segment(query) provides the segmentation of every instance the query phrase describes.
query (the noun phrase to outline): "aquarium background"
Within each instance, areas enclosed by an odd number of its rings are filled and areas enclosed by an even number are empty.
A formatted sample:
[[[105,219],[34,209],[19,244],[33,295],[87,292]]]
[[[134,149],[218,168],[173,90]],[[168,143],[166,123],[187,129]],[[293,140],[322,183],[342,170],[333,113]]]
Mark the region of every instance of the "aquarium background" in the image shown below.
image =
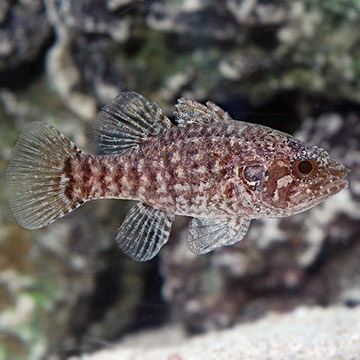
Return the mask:
[[[298,1],[233,0],[0,0],[0,359],[64,359],[111,348],[126,336],[146,330],[168,335],[179,330],[187,337],[254,322],[271,313],[290,314],[297,309],[319,306],[330,311],[356,311],[360,298],[360,4],[358,0]],[[305,142],[323,147],[335,158],[351,169],[348,189],[311,210],[288,218],[253,221],[249,233],[242,242],[203,256],[194,256],[184,246],[189,218],[177,217],[173,225],[169,242],[155,259],[146,263],[135,263],[120,252],[114,240],[116,231],[131,206],[131,202],[108,200],[92,202],[44,229],[33,231],[23,229],[16,222],[7,204],[5,173],[12,149],[20,132],[33,121],[46,121],[64,133],[85,151],[95,152],[91,127],[99,109],[120,92],[135,91],[158,103],[172,120],[175,102],[181,96],[204,102],[210,100],[222,107],[235,119],[266,125],[295,135]]]

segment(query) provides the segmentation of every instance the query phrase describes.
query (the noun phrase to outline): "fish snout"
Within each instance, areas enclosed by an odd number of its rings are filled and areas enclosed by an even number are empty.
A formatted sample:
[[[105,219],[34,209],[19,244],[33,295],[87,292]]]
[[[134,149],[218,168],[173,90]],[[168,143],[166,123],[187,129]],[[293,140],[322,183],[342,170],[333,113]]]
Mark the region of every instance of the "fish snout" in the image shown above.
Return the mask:
[[[344,189],[348,186],[348,182],[346,179],[347,173],[348,175],[351,171],[351,170],[347,168],[339,162],[333,160],[332,159],[329,165],[329,174],[330,176],[329,181],[330,179],[329,184],[328,186],[331,194],[335,194],[341,190]]]
[[[330,175],[334,180],[338,180],[343,179],[351,172],[351,170],[347,168],[339,162],[332,159],[329,165],[329,169]]]

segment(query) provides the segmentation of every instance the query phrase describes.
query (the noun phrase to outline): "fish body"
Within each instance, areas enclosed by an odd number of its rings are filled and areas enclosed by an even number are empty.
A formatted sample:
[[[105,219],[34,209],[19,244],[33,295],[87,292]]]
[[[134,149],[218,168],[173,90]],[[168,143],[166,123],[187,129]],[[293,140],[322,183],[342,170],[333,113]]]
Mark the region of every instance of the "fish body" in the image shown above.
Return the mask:
[[[203,105],[189,99],[179,99],[175,116],[177,125],[173,125],[157,105],[134,92],[123,93],[103,108],[95,124],[95,137],[99,145],[101,155],[84,154],[79,148],[50,125],[36,123],[21,135],[8,169],[8,178],[11,207],[20,224],[28,228],[37,228],[47,225],[88,201],[105,198],[138,200],[138,204],[133,207],[118,231],[117,240],[123,251],[136,260],[145,261],[155,256],[168,239],[174,215],[184,215],[193,217],[188,233],[188,247],[196,254],[206,253],[218,247],[235,243],[245,236],[251,220],[255,218],[288,216],[308,209],[348,186],[345,177],[348,170],[338,162],[330,158],[326,151],[317,147],[308,146],[288,134],[259,125],[234,120],[218,106],[210,102]]]

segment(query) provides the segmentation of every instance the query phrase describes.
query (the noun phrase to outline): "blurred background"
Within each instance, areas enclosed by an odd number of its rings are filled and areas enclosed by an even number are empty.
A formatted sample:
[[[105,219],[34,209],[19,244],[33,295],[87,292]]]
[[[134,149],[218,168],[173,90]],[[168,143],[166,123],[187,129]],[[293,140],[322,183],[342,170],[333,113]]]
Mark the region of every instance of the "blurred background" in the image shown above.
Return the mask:
[[[115,343],[125,335],[170,324],[180,326],[186,334],[197,334],[259,319],[271,311],[290,312],[301,305],[328,307],[334,305],[352,308],[360,305],[360,24],[360,2],[348,0],[309,1],[223,0],[0,0],[0,359],[61,359],[94,351]],[[124,90],[133,90],[158,103],[171,118],[177,98],[184,96],[202,102],[210,100],[224,108],[233,118],[266,125],[295,135],[305,142],[323,147],[335,158],[351,169],[349,189],[307,212],[287,218],[253,221],[248,236],[240,243],[197,258],[185,248],[188,219],[178,217],[173,226],[169,242],[155,259],[147,263],[135,263],[118,251],[114,240],[116,231],[130,207],[130,202],[109,200],[92,202],[52,225],[37,231],[24,230],[14,220],[6,200],[5,173],[12,149],[20,132],[33,121],[45,121],[55,126],[86,151],[93,152],[92,123],[102,105]]]

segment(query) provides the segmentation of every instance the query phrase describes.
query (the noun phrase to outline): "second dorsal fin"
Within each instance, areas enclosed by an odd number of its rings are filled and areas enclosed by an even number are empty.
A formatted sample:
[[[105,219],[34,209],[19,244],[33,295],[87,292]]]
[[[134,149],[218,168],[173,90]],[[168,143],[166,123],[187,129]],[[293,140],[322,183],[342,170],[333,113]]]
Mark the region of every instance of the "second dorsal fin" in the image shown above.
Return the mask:
[[[105,105],[99,114],[94,129],[94,135],[97,142],[100,153],[105,154],[118,153],[135,147],[143,140],[149,136],[157,134],[163,129],[170,128],[172,124],[160,107],[154,102],[149,101],[141,95],[135,92],[123,92],[106,105]]]
[[[180,98],[175,106],[176,108],[175,115],[177,124],[180,126],[185,126],[202,123],[227,122],[232,120],[229,114],[215,104],[209,101],[204,105],[200,103],[190,99],[184,98]]]

